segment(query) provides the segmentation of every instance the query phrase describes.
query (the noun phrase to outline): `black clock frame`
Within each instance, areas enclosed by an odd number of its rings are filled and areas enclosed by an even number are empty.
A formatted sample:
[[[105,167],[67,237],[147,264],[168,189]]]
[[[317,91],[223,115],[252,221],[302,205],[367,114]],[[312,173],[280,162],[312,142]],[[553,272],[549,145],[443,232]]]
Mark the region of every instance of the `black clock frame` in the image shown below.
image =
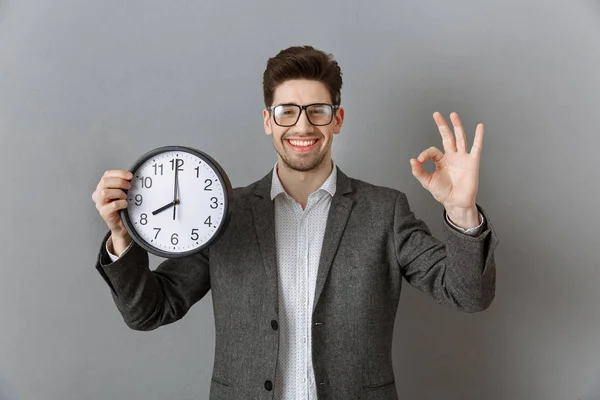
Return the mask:
[[[164,251],[156,248],[150,244],[138,234],[129,216],[128,208],[120,210],[120,214],[126,229],[133,240],[141,247],[150,253],[165,258],[183,258],[198,253],[211,245],[222,236],[229,223],[231,215],[231,203],[233,199],[233,189],[229,179],[223,168],[211,157],[207,154],[197,149],[185,146],[163,146],[147,152],[137,159],[128,170],[133,174],[149,159],[165,152],[179,151],[193,154],[204,161],[216,171],[221,183],[225,197],[224,206],[224,213],[220,225],[216,228],[216,232],[211,239],[201,246],[187,252],[175,253]],[[129,191],[124,190],[126,194]]]

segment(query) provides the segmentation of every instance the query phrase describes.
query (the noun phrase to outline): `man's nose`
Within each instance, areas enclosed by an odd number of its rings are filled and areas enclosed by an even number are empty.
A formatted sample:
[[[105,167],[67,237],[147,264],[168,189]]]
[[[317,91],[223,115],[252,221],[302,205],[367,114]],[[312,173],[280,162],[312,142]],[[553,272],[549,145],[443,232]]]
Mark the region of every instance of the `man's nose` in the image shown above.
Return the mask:
[[[295,125],[294,126],[296,132],[301,133],[312,133],[314,129],[314,127],[309,121],[306,115],[306,110],[302,110],[299,119]]]

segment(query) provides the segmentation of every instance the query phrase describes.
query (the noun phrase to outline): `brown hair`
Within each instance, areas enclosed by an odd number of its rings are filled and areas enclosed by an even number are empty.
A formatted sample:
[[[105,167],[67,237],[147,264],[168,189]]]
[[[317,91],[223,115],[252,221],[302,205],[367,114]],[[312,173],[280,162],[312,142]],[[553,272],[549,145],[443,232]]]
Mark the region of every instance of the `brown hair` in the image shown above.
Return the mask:
[[[297,79],[306,79],[319,81],[328,87],[334,105],[340,105],[341,101],[342,73],[338,63],[334,59],[332,54],[327,54],[320,50],[315,49],[311,46],[294,46],[280,51],[276,56],[269,59],[263,75],[263,92],[265,104],[268,107],[272,105],[275,90],[277,86],[288,80]]]

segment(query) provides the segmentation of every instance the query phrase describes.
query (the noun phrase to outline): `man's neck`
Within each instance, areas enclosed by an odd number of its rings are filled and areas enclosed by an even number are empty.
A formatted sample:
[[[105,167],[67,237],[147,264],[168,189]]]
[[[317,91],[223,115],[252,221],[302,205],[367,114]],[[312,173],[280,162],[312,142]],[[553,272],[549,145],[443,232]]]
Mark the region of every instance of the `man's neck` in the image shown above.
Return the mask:
[[[308,196],[319,188],[328,178],[332,171],[333,164],[331,158],[327,157],[321,164],[314,169],[309,171],[297,171],[290,168],[280,160],[277,164],[277,173],[280,181],[285,191],[289,195],[301,205],[304,210],[308,200]]]

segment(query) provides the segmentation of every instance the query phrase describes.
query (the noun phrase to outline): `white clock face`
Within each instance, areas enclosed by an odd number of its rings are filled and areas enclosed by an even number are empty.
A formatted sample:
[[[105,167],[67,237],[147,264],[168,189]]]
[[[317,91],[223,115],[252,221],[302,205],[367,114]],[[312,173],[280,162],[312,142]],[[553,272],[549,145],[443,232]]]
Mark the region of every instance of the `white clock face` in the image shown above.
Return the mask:
[[[128,205],[127,210],[131,226],[149,247],[160,252],[173,254],[190,252],[209,242],[217,232],[225,216],[227,194],[220,176],[205,160],[194,154],[183,151],[166,151],[150,157],[133,172],[134,176],[127,194]]]

